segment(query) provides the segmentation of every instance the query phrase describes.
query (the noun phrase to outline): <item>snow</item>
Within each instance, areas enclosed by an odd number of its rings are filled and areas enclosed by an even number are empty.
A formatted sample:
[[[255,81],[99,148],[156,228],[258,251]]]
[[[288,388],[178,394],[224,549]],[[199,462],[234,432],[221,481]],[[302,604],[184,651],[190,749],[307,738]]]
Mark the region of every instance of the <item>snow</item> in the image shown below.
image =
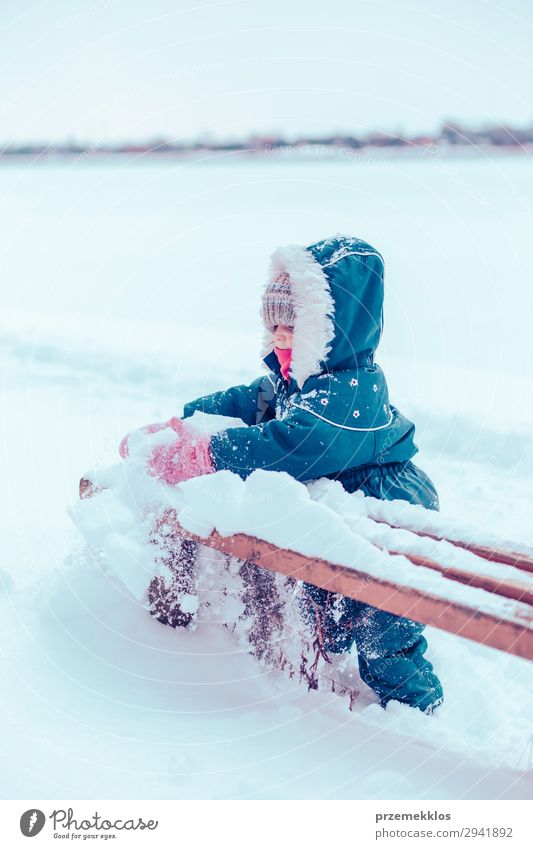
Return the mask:
[[[309,485],[311,496],[341,515],[351,530],[362,535],[371,542],[390,551],[415,554],[449,567],[456,567],[471,574],[486,574],[502,580],[517,581],[533,590],[533,577],[519,568],[499,563],[496,558],[488,566],[483,559],[442,539],[435,540],[428,537],[418,536],[415,531],[427,531],[448,539],[493,546],[495,550],[527,553],[530,558],[533,554],[531,546],[499,538],[496,534],[477,536],[475,526],[467,522],[458,527],[456,517],[451,519],[445,513],[425,510],[422,506],[400,501],[387,502],[364,495],[360,491],[349,495],[340,484],[323,479]]]
[[[472,574],[482,574],[488,570],[481,559],[450,544],[418,537],[412,534],[377,525],[367,518],[365,498],[361,493],[354,498],[344,491],[340,483],[322,479],[308,488],[284,473],[255,470],[245,481],[228,470],[190,480],[179,486],[180,495],[185,499],[185,506],[177,511],[179,522],[189,531],[205,538],[215,529],[224,537],[241,532],[309,556],[324,559],[341,566],[352,567],[369,576],[413,587],[423,592],[466,604],[480,611],[527,621],[527,607],[483,590],[449,581],[432,569],[411,565],[405,557],[389,556],[377,549],[376,544],[392,551],[416,554],[434,559],[444,565],[462,568]],[[518,580],[533,591],[533,579],[518,569],[491,563],[490,574],[501,579]],[[312,500],[315,493],[320,501]]]
[[[357,677],[356,657],[348,657],[360,694],[351,711],[338,693],[313,692],[263,668],[215,621],[200,622],[192,632],[162,626],[145,611],[146,532],[159,491],[135,479],[135,464],[117,464],[121,436],[141,425],[179,414],[185,400],[259,375],[259,294],[269,252],[278,244],[305,242],[338,231],[355,232],[378,246],[386,262],[385,336],[378,360],[388,378],[391,401],[417,423],[418,464],[436,481],[443,513],[456,528],[472,522],[480,539],[495,534],[530,545],[533,411],[530,404],[532,296],[528,272],[533,260],[529,231],[533,178],[526,159],[455,161],[453,182],[437,162],[394,162],[384,168],[366,164],[264,162],[222,166],[186,166],[3,168],[2,257],[6,285],[0,322],[2,354],[2,507],[4,526],[0,541],[0,665],[7,698],[0,709],[4,760],[0,791],[5,798],[532,798],[531,664],[428,627],[429,655],[443,681],[447,700],[433,718],[395,703],[384,712]],[[112,497],[84,502],[84,520],[103,545],[89,554],[66,510],[76,503],[78,478],[89,469],[106,470]],[[226,531],[231,529],[240,489],[227,486]],[[228,599],[227,618],[238,616],[234,599]],[[326,509],[308,494],[299,503]],[[130,484],[116,477],[127,465]],[[191,613],[196,603],[193,593],[184,601]],[[281,514],[280,504],[262,504]]]
[[[458,567],[471,574],[518,581],[522,589],[533,591],[533,578],[518,569],[494,563],[489,566],[481,559],[444,541],[439,542],[376,523],[367,517],[367,498],[360,493],[349,495],[338,482],[323,479],[304,485],[285,473],[256,470],[245,480],[227,470],[196,478],[172,487],[155,480],[146,471],[146,458],[154,446],[161,444],[165,430],[129,440],[130,454],[126,462],[92,477],[99,487],[104,479],[110,488],[96,497],[75,502],[69,512],[91,548],[103,554],[103,568],[111,578],[117,580],[140,602],[148,600],[147,589],[154,574],[172,578],[165,560],[165,539],[174,524],[174,516],[185,529],[205,539],[215,530],[222,536],[244,533],[267,541],[277,546],[357,570],[357,574],[413,588],[424,594],[468,606],[474,615],[481,612],[530,626],[530,610],[525,604],[447,578],[437,571],[416,565],[400,555],[389,555],[385,551],[402,552],[431,558],[447,567]],[[210,560],[204,561],[205,575],[198,566],[195,572],[208,591],[204,602],[186,591],[178,596],[182,612],[210,615],[213,595],[227,593],[224,557],[222,571],[217,585]],[[218,416],[210,428],[207,415],[195,414],[191,423],[187,419],[184,426],[194,431],[215,432],[221,427],[233,425],[235,420]],[[220,613],[220,620],[234,626],[235,616],[232,610],[228,621]],[[290,653],[299,657],[297,633]],[[238,604],[243,588],[235,588]],[[154,528],[159,528],[160,536],[154,537]],[[169,518],[165,512],[170,508],[173,512]]]
[[[440,537],[493,548],[505,553],[523,554],[533,559],[533,546],[518,541],[502,538],[493,532],[486,531],[479,533],[474,525],[469,521],[458,522],[456,517],[450,518],[440,512],[428,512],[419,505],[414,505],[406,503],[384,502],[378,499],[370,499],[366,504],[368,516],[378,521],[393,525],[398,525],[413,531],[427,532]],[[502,577],[513,578],[513,573],[502,570],[498,570]],[[427,549],[427,553],[437,550],[437,545]],[[465,558],[463,562],[467,564],[470,558]],[[453,549],[446,548],[447,554]],[[514,577],[518,577],[520,573],[515,573]],[[499,569],[495,564],[494,569]]]

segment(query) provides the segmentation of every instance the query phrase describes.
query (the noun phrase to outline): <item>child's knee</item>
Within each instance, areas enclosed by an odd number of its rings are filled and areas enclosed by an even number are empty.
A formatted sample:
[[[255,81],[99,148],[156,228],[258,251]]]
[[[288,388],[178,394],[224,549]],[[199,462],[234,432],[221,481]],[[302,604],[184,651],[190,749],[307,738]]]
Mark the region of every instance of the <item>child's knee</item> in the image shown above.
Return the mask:
[[[367,605],[360,605],[358,610],[354,610],[354,630],[358,651],[365,656],[376,657],[386,657],[410,649],[420,640],[425,627],[423,624],[387,612]]]

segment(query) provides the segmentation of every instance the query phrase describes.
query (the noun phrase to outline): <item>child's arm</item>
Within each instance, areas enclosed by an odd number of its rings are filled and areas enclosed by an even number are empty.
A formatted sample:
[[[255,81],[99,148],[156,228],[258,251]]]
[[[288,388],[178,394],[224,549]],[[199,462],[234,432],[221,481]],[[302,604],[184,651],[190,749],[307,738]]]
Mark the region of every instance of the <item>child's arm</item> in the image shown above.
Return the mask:
[[[255,425],[257,418],[257,413],[260,393],[267,392],[270,385],[268,375],[263,375],[248,385],[239,385],[201,397],[184,405],[183,418],[188,418],[197,410],[205,413],[223,415],[242,419],[248,425]]]
[[[229,469],[245,478],[254,470],[259,468],[272,471],[286,471],[298,480],[310,480],[357,466],[364,465],[372,460],[375,448],[375,433],[371,431],[358,431],[344,427],[338,427],[322,420],[305,411],[299,410],[282,420],[276,419],[246,428],[229,428],[211,438],[209,449],[215,470]]]
[[[195,476],[208,474],[225,469],[246,478],[254,470],[284,471],[301,481],[310,480],[370,462],[375,452],[375,435],[373,431],[357,431],[346,426],[340,427],[320,419],[306,411],[297,410],[282,420],[273,419],[263,423],[246,427],[228,428],[211,437],[202,437],[189,431],[182,420],[173,421],[178,438],[156,446],[148,463],[150,473],[172,486]]]

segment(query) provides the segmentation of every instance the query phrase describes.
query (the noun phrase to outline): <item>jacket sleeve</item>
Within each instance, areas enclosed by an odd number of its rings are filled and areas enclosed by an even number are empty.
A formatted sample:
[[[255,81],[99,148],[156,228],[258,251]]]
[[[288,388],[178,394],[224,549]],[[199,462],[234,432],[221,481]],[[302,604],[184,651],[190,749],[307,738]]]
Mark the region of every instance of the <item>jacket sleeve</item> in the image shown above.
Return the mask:
[[[373,432],[359,432],[330,424],[307,412],[300,410],[283,419],[276,419],[246,428],[229,428],[211,438],[210,451],[216,470],[228,469],[245,478],[255,469],[286,472],[299,480],[304,481],[338,473],[346,469],[371,462],[375,445],[375,436]]]
[[[268,377],[264,374],[248,385],[239,385],[201,397],[184,405],[184,411],[183,418],[189,418],[196,410],[209,414],[216,414],[239,418],[249,425],[255,425],[260,401],[259,394],[265,390]]]

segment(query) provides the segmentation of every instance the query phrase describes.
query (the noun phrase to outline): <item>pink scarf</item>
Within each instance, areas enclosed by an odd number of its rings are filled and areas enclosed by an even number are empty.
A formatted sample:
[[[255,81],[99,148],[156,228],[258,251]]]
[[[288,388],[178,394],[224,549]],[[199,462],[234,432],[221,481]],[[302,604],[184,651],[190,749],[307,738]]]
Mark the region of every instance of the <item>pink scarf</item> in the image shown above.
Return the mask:
[[[289,371],[291,360],[292,352],[292,348],[281,349],[277,347],[274,347],[274,351],[277,357],[281,369],[281,373],[284,379],[288,381],[289,379]]]

